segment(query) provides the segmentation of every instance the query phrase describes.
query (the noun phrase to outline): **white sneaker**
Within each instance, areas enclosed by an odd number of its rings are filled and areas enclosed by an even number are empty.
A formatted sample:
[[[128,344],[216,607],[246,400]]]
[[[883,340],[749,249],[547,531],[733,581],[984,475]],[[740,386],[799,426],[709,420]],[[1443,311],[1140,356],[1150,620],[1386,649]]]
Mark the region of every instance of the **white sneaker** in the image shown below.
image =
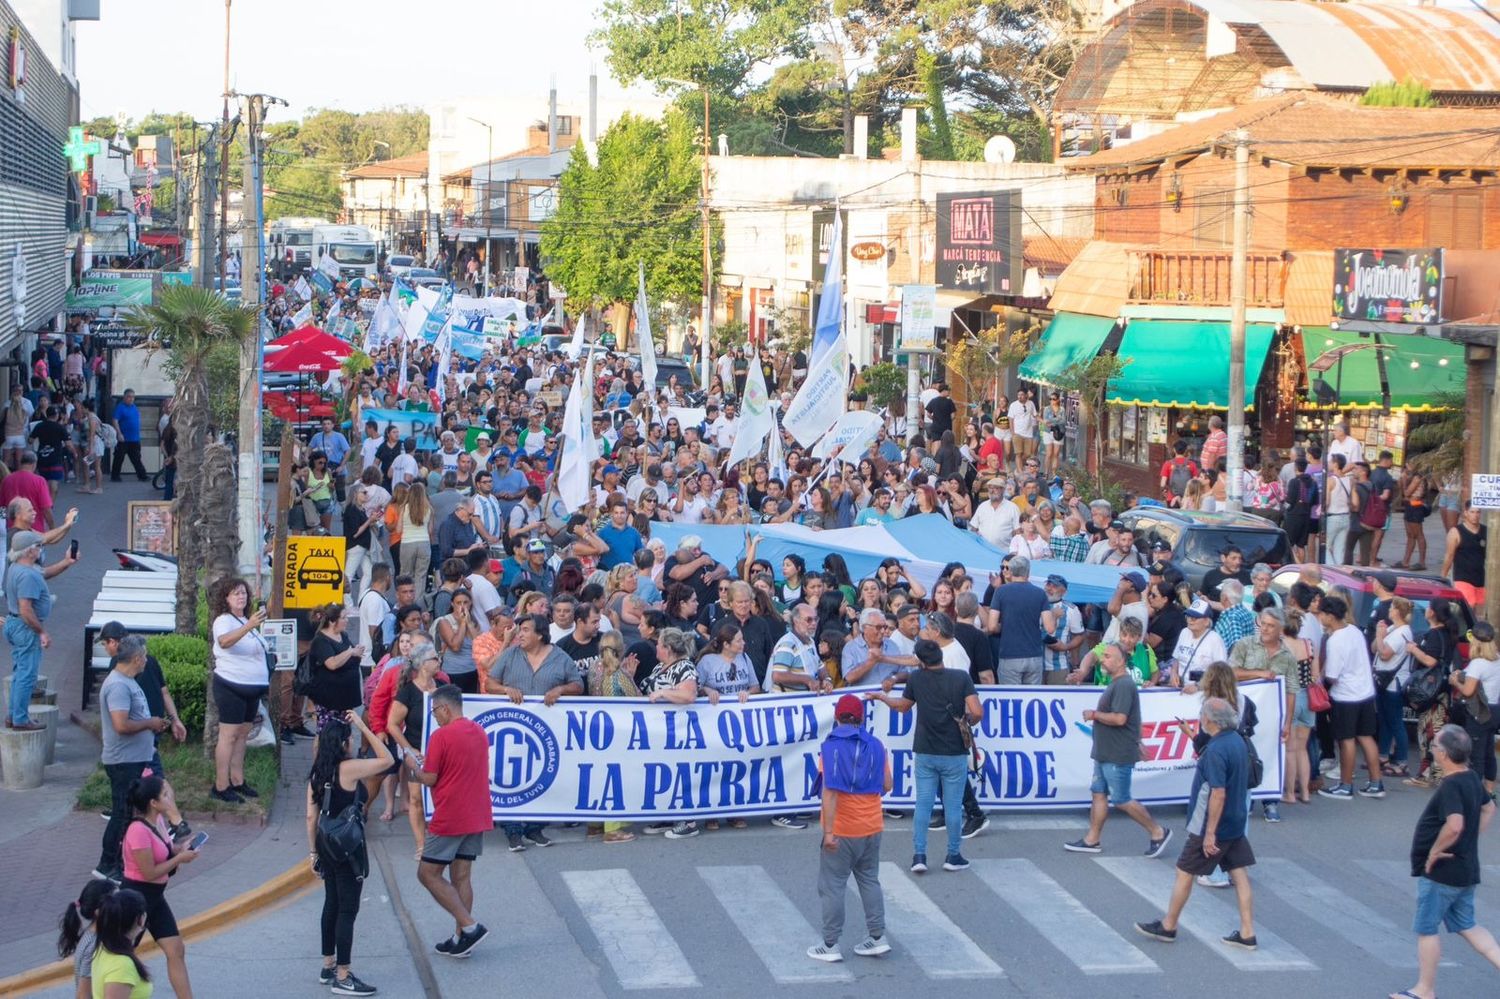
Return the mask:
[[[859,956],[870,957],[876,957],[884,955],[891,951],[891,947],[884,936],[876,937],[870,936],[854,947],[854,953]]]
[[[837,963],[843,960],[842,954],[836,945],[831,947],[820,944],[808,948],[806,953],[812,959],[828,963]]]
[[[1223,889],[1231,887],[1231,880],[1226,876],[1222,880],[1218,880],[1210,875],[1199,875],[1196,880],[1197,884],[1203,887],[1217,889]]]

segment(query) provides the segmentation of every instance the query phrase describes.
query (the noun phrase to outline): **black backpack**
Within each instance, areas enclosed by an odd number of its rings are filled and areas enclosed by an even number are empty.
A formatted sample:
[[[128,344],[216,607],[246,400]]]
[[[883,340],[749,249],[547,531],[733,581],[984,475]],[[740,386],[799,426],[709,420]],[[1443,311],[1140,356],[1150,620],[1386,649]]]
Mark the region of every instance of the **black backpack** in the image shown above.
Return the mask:
[[[1197,471],[1193,462],[1185,457],[1181,457],[1173,460],[1168,479],[1168,489],[1171,495],[1178,498],[1182,497],[1188,484],[1195,476]]]
[[[1260,787],[1264,778],[1264,764],[1255,747],[1252,738],[1240,732],[1247,750],[1248,765],[1247,772],[1247,788],[1252,789]]]

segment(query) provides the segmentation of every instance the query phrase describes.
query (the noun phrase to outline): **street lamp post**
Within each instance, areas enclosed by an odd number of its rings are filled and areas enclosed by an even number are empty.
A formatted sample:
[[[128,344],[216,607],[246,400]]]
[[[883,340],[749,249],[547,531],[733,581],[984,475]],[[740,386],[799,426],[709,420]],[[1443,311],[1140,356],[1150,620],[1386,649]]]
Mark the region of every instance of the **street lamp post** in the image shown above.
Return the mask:
[[[701,89],[704,115],[702,141],[702,156],[700,184],[702,233],[702,311],[700,345],[701,388],[706,390],[710,383],[710,345],[712,330],[712,266],[710,192],[710,98],[706,75],[702,83],[668,78],[662,81],[674,85]]]
[[[485,297],[489,296],[492,264],[492,209],[493,132],[492,125],[470,116],[469,120],[485,128],[487,132],[487,158],[485,168],[484,202],[485,210],[485,228],[486,232],[483,283]]]

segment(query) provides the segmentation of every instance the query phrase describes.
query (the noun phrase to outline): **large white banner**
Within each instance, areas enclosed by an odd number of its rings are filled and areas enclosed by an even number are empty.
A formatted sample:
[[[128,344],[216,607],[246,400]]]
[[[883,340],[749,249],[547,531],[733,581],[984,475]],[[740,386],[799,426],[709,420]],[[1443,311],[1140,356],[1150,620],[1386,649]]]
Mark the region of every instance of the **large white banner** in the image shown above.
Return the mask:
[[[643,700],[570,698],[549,706],[532,697],[518,705],[503,696],[466,695],[464,712],[485,730],[489,744],[490,793],[496,821],[652,820],[781,814],[817,809],[818,796],[813,792],[819,747],[831,729],[837,695],[772,694],[753,697],[744,704],[727,697],[714,707],[703,700],[691,705],[649,704]],[[978,688],[985,719],[974,730],[988,757],[975,789],[985,809],[1083,808],[1090,803],[1092,734],[1081,713],[1098,705],[1101,687],[997,687]],[[1133,797],[1146,804],[1183,803],[1189,794],[1195,765],[1191,741],[1178,727],[1179,717],[1196,730],[1201,696],[1148,687],[1141,693],[1143,758],[1134,771]],[[1240,692],[1255,702],[1259,721],[1254,741],[1266,771],[1257,799],[1281,796],[1283,705],[1281,680],[1242,683]],[[911,734],[915,713],[897,714],[878,702],[868,702],[866,723],[891,751],[895,785],[886,799],[891,806],[912,806],[915,794]]]

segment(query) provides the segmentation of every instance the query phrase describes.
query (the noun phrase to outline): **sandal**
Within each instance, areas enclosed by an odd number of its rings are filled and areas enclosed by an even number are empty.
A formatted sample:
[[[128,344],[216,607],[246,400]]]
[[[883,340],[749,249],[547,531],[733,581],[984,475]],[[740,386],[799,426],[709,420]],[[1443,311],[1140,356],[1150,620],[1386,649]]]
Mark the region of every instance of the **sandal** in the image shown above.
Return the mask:
[[[380,814],[380,820],[387,823],[393,821],[395,817],[395,813],[391,808],[387,808]]]
[[[1403,780],[1403,785],[1421,788],[1426,788],[1431,787],[1431,781],[1426,777],[1418,775],[1418,776],[1409,777]]]
[[[626,830],[611,831],[603,835],[603,843],[610,844],[624,843],[633,841],[636,837],[634,833]]]
[[[719,821],[715,819],[710,819],[705,822],[705,829],[708,831],[718,831],[720,827]]]
[[[729,819],[729,826],[734,829],[744,829],[748,828],[748,823],[745,819],[739,818]]]

